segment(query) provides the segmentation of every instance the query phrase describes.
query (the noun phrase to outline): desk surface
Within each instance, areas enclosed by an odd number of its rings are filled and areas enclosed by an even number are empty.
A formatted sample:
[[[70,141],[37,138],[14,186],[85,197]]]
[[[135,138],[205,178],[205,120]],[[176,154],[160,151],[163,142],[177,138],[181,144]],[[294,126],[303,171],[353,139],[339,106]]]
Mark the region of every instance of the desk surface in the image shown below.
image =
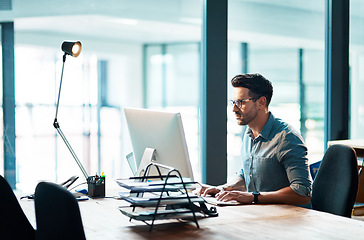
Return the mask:
[[[336,140],[334,141],[328,141],[328,147],[332,145],[339,144],[346,145],[352,147],[356,152],[358,158],[359,156],[362,160],[364,157],[364,140]]]
[[[330,146],[336,144],[341,144],[350,146],[354,148],[355,149],[357,149],[364,150],[364,141],[363,139],[359,140],[352,140],[348,139],[350,140],[342,140],[328,141],[328,146]]]
[[[364,229],[364,222],[317,211],[286,205],[249,205],[218,207],[219,217],[203,218],[198,220],[200,227],[198,229],[193,222],[187,223],[182,223],[175,220],[170,220],[167,222],[156,221],[152,232],[149,232],[149,226],[142,222],[133,220],[130,223],[128,218],[120,213],[117,208],[121,205],[125,205],[124,201],[110,198],[103,199],[92,199],[85,201],[79,202],[82,218],[87,239],[89,240],[98,239],[112,240],[113,239],[156,239],[161,240],[166,239],[246,239],[306,239],[363,239]],[[34,227],[35,221],[34,204],[33,200],[23,199],[19,201],[24,211]]]

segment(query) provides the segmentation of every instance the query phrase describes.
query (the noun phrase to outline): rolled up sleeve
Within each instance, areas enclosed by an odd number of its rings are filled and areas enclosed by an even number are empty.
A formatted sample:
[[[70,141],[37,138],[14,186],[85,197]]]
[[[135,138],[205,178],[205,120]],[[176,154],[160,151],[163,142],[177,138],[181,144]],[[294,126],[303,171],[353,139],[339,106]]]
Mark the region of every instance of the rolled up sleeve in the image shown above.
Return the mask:
[[[301,138],[291,133],[286,136],[286,146],[281,150],[282,155],[281,162],[284,166],[286,170],[291,189],[301,196],[311,197],[312,193],[312,184],[311,179],[309,175],[309,171],[307,155],[307,149],[303,142]]]

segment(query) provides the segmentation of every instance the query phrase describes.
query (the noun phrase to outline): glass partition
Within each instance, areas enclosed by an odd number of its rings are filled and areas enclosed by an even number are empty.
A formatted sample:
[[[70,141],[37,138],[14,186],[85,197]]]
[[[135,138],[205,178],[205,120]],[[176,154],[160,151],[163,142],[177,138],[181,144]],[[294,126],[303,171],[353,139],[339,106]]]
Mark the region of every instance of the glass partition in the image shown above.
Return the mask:
[[[3,61],[2,48],[2,34],[0,34],[0,97],[1,95],[0,100],[1,104],[0,105],[0,119],[2,123],[3,121],[3,113],[2,106],[3,108],[2,99],[2,94],[3,72],[3,64],[2,59]],[[0,158],[1,158],[0,162],[1,166],[4,166],[4,159],[3,154],[4,156],[3,145],[3,124],[0,124],[0,137],[1,135],[0,142]],[[0,167],[0,173],[3,177],[4,175],[4,167]],[[2,32],[1,27],[1,23],[0,26],[0,33]]]
[[[324,130],[323,126],[324,114],[324,33],[325,19],[324,8],[325,0],[313,1],[276,1],[262,0],[258,1],[246,0],[230,0],[229,7],[229,80],[235,75],[241,73],[260,73],[272,82],[274,89],[270,110],[275,116],[289,123],[299,131],[304,136],[308,149],[310,163],[321,160],[324,148]],[[231,107],[228,107],[228,176],[232,176],[239,170],[241,137],[245,128],[237,125]],[[228,80],[229,90],[229,99],[232,94],[232,87]]]
[[[172,111],[177,111],[181,112],[191,163],[196,181],[201,178],[201,168],[199,158],[199,110],[200,72],[199,43],[175,43],[171,44],[154,44],[145,46],[146,77],[145,81],[146,91],[146,107],[151,108],[166,108]]]
[[[364,100],[361,96],[362,92],[362,89],[364,89],[364,71],[363,67],[364,61],[364,45],[363,41],[364,33],[364,2],[356,0],[350,0],[350,18],[349,22],[350,26],[350,33],[349,38],[350,42],[349,49],[350,77],[350,139],[363,139],[364,133]]]
[[[67,57],[59,109],[59,124],[90,175],[104,173],[111,179],[132,174],[125,157],[132,149],[123,114],[123,107],[166,108],[181,112],[191,159],[196,175],[200,174],[199,145],[200,52],[202,1],[188,0],[160,0],[156,1],[138,0],[120,3],[115,1],[109,3],[93,0],[86,3],[73,2],[71,12],[68,4],[52,2],[40,8],[32,1],[26,1],[1,15],[0,21],[11,19],[15,21],[16,87],[16,126],[18,186],[33,188],[38,180],[62,181],[73,175],[83,176],[52,125],[55,112],[55,103],[58,92],[62,60],[61,43],[65,40],[80,40],[84,46],[78,58]],[[324,0],[275,1],[265,0],[230,0],[229,5],[228,94],[231,99],[231,87],[229,81],[235,74],[243,72],[259,72],[272,81],[275,89],[271,110],[276,116],[284,119],[302,132],[309,147],[309,157],[311,162],[320,159],[323,151],[324,47]],[[239,159],[242,128],[237,125],[229,107],[228,112],[228,150],[229,176],[239,167]]]
[[[16,125],[17,187],[31,191],[39,180],[61,182],[74,175],[83,176],[70,153],[52,125],[55,114],[55,106],[60,78],[63,54],[60,47],[64,40],[80,40],[83,46],[81,54],[78,58],[67,57],[64,72],[58,117],[61,128],[89,175],[104,173],[111,180],[120,177],[130,176],[131,172],[125,157],[132,149],[123,113],[123,107],[169,107],[182,113],[188,142],[190,142],[192,155],[198,151],[198,115],[197,105],[199,80],[199,43],[201,36],[201,1],[181,0],[159,0],[153,1],[139,0],[124,2],[115,1],[106,3],[101,1],[91,0],[86,3],[72,2],[72,6],[63,2],[51,2],[39,8],[37,2],[24,2],[15,6],[13,10],[1,14],[0,21],[11,19],[15,21],[16,87]],[[149,58],[143,55],[144,46],[165,45],[167,56]],[[153,67],[148,69],[153,72],[155,81],[164,81],[163,84],[155,82],[147,86],[145,59],[152,61]],[[158,65],[162,60],[166,65],[161,69]],[[198,159],[191,157],[198,167]],[[144,103],[148,97],[148,106]]]

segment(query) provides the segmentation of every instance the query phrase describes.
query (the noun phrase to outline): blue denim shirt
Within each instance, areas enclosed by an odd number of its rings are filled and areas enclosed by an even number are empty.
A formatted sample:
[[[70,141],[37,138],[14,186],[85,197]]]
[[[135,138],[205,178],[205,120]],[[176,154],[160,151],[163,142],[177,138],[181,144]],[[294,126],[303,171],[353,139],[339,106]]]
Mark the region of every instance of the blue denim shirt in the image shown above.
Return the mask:
[[[307,149],[300,134],[293,129],[290,125],[275,117],[270,113],[269,119],[260,134],[254,139],[252,131],[248,127],[244,135],[241,154],[242,158],[242,167],[240,174],[245,181],[248,192],[259,191],[261,192],[274,191],[290,186],[293,191],[303,196],[311,196],[312,185],[309,175],[308,161],[306,156],[307,154]]]

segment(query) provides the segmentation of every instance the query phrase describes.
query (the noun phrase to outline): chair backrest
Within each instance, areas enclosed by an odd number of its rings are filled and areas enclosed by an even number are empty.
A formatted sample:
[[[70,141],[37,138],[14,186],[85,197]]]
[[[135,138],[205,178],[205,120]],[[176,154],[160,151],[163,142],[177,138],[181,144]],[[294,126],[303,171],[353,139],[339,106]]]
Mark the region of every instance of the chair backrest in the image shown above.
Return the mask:
[[[332,145],[327,150],[324,156],[313,184],[312,197],[311,201],[313,209],[331,213],[342,216],[350,217],[357,193],[358,185],[358,174],[356,153],[351,147],[343,145]]]
[[[34,229],[28,220],[21,207],[13,191],[7,181],[0,175],[0,231],[1,239],[35,239],[35,231]]]
[[[35,192],[35,205],[37,228],[36,235],[37,239],[51,239],[55,240],[60,239],[76,239],[78,240],[85,239],[85,236],[80,212],[77,200],[75,198],[72,194],[63,187],[54,183],[44,182],[40,182],[37,186]]]

